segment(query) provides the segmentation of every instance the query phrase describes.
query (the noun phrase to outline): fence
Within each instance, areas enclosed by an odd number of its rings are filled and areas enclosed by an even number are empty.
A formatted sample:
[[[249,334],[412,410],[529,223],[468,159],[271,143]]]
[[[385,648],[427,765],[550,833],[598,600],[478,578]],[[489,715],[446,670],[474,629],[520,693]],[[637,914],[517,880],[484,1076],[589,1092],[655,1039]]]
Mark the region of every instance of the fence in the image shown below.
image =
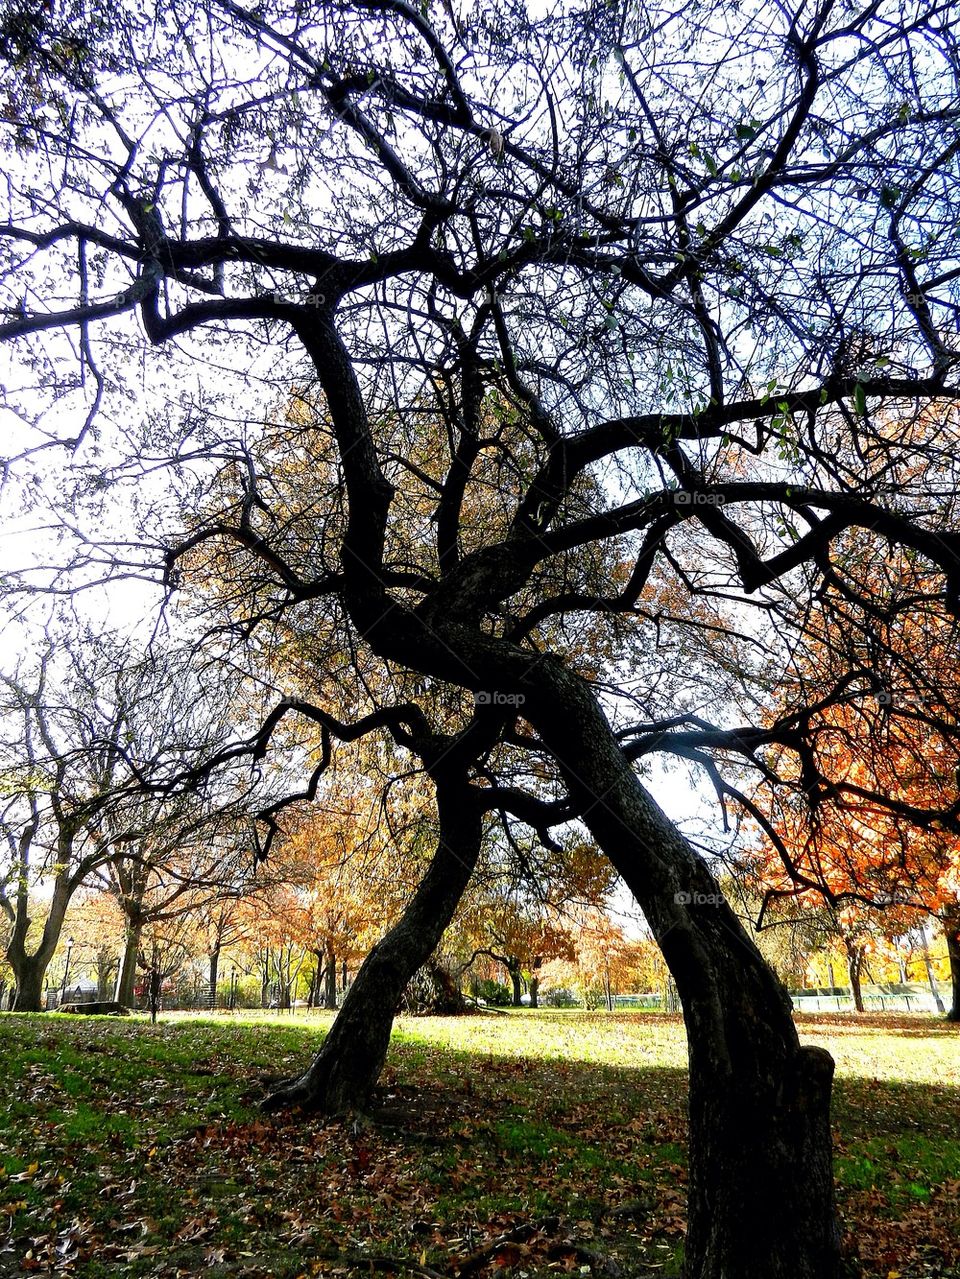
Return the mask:
[[[951,990],[945,983],[938,983],[937,990],[940,1000],[940,1007],[930,986],[917,985],[863,986],[864,1011],[922,1013],[940,1015],[951,1005]],[[854,1001],[847,988],[817,988],[790,992],[794,1011],[810,1013],[854,1012]],[[664,996],[660,993],[641,993],[615,996],[616,1008],[632,1008],[659,1011],[664,1010]],[[679,1011],[679,1006],[669,994],[667,1000],[667,1011]]]
[[[941,1014],[950,1006],[951,994],[947,986],[941,984],[938,988],[940,1008],[930,987],[904,990],[864,990],[862,995],[865,1012],[895,1012]],[[794,1010],[798,1012],[818,1013],[854,1011],[854,1002],[850,993],[811,993],[797,992],[791,994]]]

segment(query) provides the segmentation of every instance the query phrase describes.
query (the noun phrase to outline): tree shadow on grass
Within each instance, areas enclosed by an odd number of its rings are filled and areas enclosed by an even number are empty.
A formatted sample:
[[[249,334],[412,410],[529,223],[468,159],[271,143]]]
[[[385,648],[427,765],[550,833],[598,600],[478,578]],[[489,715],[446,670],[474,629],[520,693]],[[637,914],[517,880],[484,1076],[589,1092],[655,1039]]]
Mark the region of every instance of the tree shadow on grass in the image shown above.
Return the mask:
[[[445,1047],[406,1024],[368,1113],[331,1121],[317,1115],[288,1114],[266,1120],[241,1091],[271,1054],[307,1058],[317,1047],[316,1027],[289,1028],[275,1038],[231,1025],[171,1026],[163,1043],[128,1026],[52,1022],[7,1034],[7,1020],[0,1021],[0,1055],[14,1062],[0,1106],[0,1150],[8,1176],[0,1181],[0,1208],[23,1204],[0,1216],[0,1272],[68,1273],[87,1279],[106,1273],[174,1275],[188,1249],[215,1275],[369,1274],[352,1263],[360,1255],[379,1257],[378,1268],[454,1277],[472,1257],[470,1273],[545,1279],[559,1270],[630,1279],[676,1272],[682,1239],[686,1172],[686,1072],[678,1067],[578,1060],[576,1036],[563,1060]],[[921,1279],[958,1274],[960,1091],[952,1087],[846,1077],[837,1081],[835,1103],[839,1186],[851,1275]],[[667,1024],[662,1020],[636,1026],[642,1038]],[[70,1116],[86,1116],[82,1142]]]

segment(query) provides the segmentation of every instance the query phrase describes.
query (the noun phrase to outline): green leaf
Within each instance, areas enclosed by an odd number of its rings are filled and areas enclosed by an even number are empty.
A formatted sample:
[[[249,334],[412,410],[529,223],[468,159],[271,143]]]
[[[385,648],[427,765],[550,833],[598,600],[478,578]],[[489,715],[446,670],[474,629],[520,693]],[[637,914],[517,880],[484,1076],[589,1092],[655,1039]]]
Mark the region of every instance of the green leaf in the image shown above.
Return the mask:
[[[855,409],[860,416],[866,416],[867,410],[865,390],[862,384],[858,382],[855,387],[854,398]]]

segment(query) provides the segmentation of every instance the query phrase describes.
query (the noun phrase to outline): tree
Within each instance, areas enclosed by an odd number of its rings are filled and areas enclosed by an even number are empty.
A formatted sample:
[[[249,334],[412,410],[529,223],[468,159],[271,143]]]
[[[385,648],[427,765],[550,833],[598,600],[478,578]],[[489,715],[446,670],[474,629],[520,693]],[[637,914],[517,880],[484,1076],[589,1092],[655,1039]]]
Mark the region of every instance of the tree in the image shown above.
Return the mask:
[[[137,966],[144,963],[141,941],[144,927],[189,915],[202,936],[208,964],[210,998],[215,1000],[220,953],[237,935],[237,901],[256,881],[255,853],[249,835],[251,821],[242,799],[220,797],[219,807],[210,795],[189,794],[172,800],[160,794],[141,800],[138,839],[123,842],[96,875],[116,900],[126,924],[114,998],[118,1002],[132,1005]]]
[[[15,977],[17,1011],[39,1011],[43,1006],[44,975],[57,947],[67,909],[74,896],[110,858],[118,841],[136,839],[137,826],[129,822],[119,795],[130,776],[123,757],[123,741],[128,730],[126,702],[122,692],[125,672],[113,664],[113,654],[89,637],[83,659],[78,645],[62,645],[59,666],[52,642],[42,654],[36,670],[29,675],[1,677],[7,697],[3,715],[11,733],[2,744],[5,805],[1,822],[10,860],[0,882],[0,905],[11,926],[5,954]],[[50,888],[42,908],[41,885]],[[42,922],[34,917],[39,907],[44,911]]]
[[[117,972],[119,967],[118,940],[123,936],[123,919],[114,899],[108,893],[84,890],[75,897],[67,914],[64,929],[73,941],[70,970],[78,976],[85,960],[88,971],[92,969],[96,973],[98,1001],[110,1001],[114,997]]]
[[[593,2],[534,18],[506,1],[492,12],[430,15],[399,0],[359,0],[352,5],[161,7],[149,31],[123,6],[62,17],[26,0],[5,11],[6,154],[24,176],[4,190],[7,317],[0,330],[57,404],[64,435],[51,435],[35,388],[21,410],[48,452],[62,446],[87,459],[79,516],[119,479],[155,464],[108,427],[130,367],[177,409],[150,408],[152,444],[208,493],[202,458],[235,476],[233,499],[176,538],[162,509],[144,537],[165,544],[167,586],[188,590],[203,552],[237,566],[234,636],[269,636],[281,616],[323,617],[329,665],[377,666],[385,675],[374,707],[286,698],[238,748],[264,760],[279,722],[300,715],[321,723],[331,740],[386,733],[430,775],[437,798],[437,852],[402,917],[367,959],[315,1064],[277,1099],[338,1107],[361,1098],[376,1080],[401,984],[437,943],[475,866],[488,812],[542,832],[578,816],[638,899],[680,990],[689,1039],[691,1181],[685,1268],[690,1279],[830,1279],[838,1265],[828,1120],[832,1061],[799,1043],[786,995],[724,899],[708,864],[663,814],[638,774],[658,751],[693,759],[728,802],[750,803],[723,770],[764,767],[763,752],[777,742],[803,747],[805,717],[756,724],[796,638],[838,597],[871,628],[875,602],[838,539],[852,527],[922,560],[944,607],[957,611],[955,355],[948,330],[959,282],[949,233],[957,196],[955,15],[943,5],[884,0],[857,11],[822,0],[789,11],[760,4],[632,10]],[[331,461],[292,518],[236,426],[257,417],[262,375],[277,399],[312,376],[319,412],[302,431]],[[99,542],[104,577],[144,568],[138,550]],[[71,574],[21,576],[61,591],[84,582],[91,558]],[[30,502],[33,436],[10,466]],[[224,661],[224,632],[210,628],[205,659]],[[159,352],[142,362],[119,357],[149,341]]]
[[[540,974],[544,964],[567,953],[570,943],[556,920],[541,910],[532,909],[517,900],[508,898],[497,900],[486,899],[483,915],[475,940],[480,943],[475,949],[471,959],[488,958],[504,969],[512,987],[512,1006],[521,1007],[525,986],[529,993],[531,1007],[537,1007]]]
[[[287,937],[296,939],[315,959],[314,995],[329,1009],[337,1009],[339,974],[368,952],[386,925],[395,919],[402,904],[388,886],[395,882],[401,864],[408,872],[417,861],[408,831],[405,839],[388,817],[386,800],[376,787],[343,771],[328,780],[321,805],[304,810],[288,823],[287,838],[276,854],[283,867],[281,891],[269,890],[262,896],[267,913],[280,923]],[[393,827],[399,848],[390,849],[384,828]]]
[[[960,1023],[960,908],[945,911],[943,917],[944,933],[946,938],[951,980],[951,1005],[947,1015],[949,1020]]]
[[[955,621],[929,599],[918,616],[905,603],[919,587],[929,595],[929,586],[909,563],[898,566],[894,588],[880,589],[895,555],[871,556],[869,548],[855,542],[853,550],[872,573],[883,619],[865,638],[851,633],[846,618],[834,617],[796,653],[779,690],[778,716],[788,718],[799,709],[806,721],[803,752],[779,747],[767,757],[767,775],[755,794],[764,820],[776,836],[776,850],[765,848],[756,862],[768,898],[791,899],[820,919],[827,934],[841,941],[855,1007],[863,1012],[860,978],[866,955],[878,938],[897,938],[918,928],[925,945],[924,915],[941,920],[956,988],[950,940],[958,909],[960,834],[956,796],[960,764],[960,730],[956,721],[957,669],[954,655]],[[865,689],[854,674],[860,668],[873,682]],[[941,1001],[926,962],[935,1002]]]
[[[525,987],[531,1008],[538,1007],[538,992],[544,966],[555,960],[573,960],[576,949],[571,936],[570,922],[577,917],[582,927],[585,911],[598,919],[615,881],[608,863],[590,843],[571,837],[564,847],[539,848],[536,841],[489,841],[473,887],[462,904],[455,925],[473,950],[463,969],[484,958],[504,969],[512,988],[512,1005],[520,1008]]]
[[[197,907],[204,893],[221,893],[228,880],[234,892],[252,858],[227,831],[243,821],[243,786],[226,774],[214,786],[169,798],[167,777],[187,769],[194,753],[214,749],[216,728],[195,698],[190,704],[191,681],[177,682],[174,664],[140,656],[132,643],[114,635],[76,632],[66,625],[49,627],[35,672],[0,677],[7,694],[4,710],[9,732],[3,744],[4,788],[8,799],[2,822],[11,860],[8,875],[0,886],[0,905],[12,924],[8,953],[17,978],[18,1008],[41,1007],[43,973],[55,950],[70,902],[78,889],[104,883],[113,893],[126,922],[115,997],[131,1004],[142,925]],[[41,932],[30,954],[31,919],[42,897],[41,886],[51,889]]]

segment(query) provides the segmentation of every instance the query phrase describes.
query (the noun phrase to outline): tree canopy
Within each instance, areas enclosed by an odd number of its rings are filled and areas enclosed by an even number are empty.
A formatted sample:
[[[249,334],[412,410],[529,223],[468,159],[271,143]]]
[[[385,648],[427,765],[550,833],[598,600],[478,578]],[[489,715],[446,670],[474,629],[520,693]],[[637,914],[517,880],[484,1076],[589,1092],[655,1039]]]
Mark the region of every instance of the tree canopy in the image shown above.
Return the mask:
[[[368,960],[315,1066],[281,1098],[342,1106],[370,1087],[384,1056],[393,986],[435,946],[475,867],[487,820],[527,825],[550,847],[563,824],[579,820],[636,894],[680,990],[691,1045],[691,1184],[688,1275],[831,1276],[837,1265],[829,1154],[829,1058],[799,1044],[786,996],[726,903],[707,862],[665,817],[643,780],[658,753],[692,761],[731,804],[758,815],[739,782],[745,772],[771,780],[770,751],[792,751],[814,797],[823,788],[805,704],[771,716],[780,675],[833,617],[870,638],[891,613],[938,612],[951,639],[960,596],[957,502],[958,69],[955,8],[936,0],[845,3],[525,6],[505,0],[482,12],[378,0],[244,8],[232,2],[48,7],[18,0],[2,10],[5,183],[0,231],[13,450],[5,474],[29,510],[46,512],[59,535],[8,585],[53,595],[134,576],[159,585],[205,668],[241,669],[249,689],[235,743],[196,768],[270,754],[293,721],[320,727],[320,760],[299,755],[315,796],[335,742],[375,735],[430,776],[438,807],[436,853],[405,913]],[[907,656],[864,643],[839,676],[844,691],[875,692]],[[295,673],[279,675],[275,657],[298,636]],[[747,1238],[732,1225],[746,1214],[765,1225]],[[928,820],[956,822],[953,799]]]

